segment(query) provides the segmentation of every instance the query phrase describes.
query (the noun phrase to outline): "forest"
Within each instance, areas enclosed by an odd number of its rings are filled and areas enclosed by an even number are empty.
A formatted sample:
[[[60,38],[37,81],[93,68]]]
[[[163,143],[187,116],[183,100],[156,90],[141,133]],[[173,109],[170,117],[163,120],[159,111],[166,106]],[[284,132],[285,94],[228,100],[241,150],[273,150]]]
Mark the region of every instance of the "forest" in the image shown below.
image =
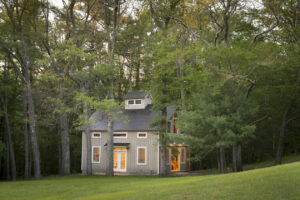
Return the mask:
[[[161,143],[165,146],[172,140],[184,140],[191,148],[191,170],[218,168],[221,174],[230,169],[235,172],[243,170],[243,165],[271,159],[277,164],[281,164],[284,156],[300,153],[300,0],[51,0],[0,0],[0,180],[35,179],[54,174],[65,175],[81,172],[81,126],[88,132],[89,118],[95,110],[100,109],[108,113],[110,126],[113,132],[113,111],[117,108],[123,106],[123,96],[130,91],[146,91],[152,94],[154,104],[153,110],[162,114],[152,123],[161,127],[159,132]],[[170,136],[166,127],[166,108],[171,105],[175,105],[178,112],[178,119],[176,125],[182,134]]]

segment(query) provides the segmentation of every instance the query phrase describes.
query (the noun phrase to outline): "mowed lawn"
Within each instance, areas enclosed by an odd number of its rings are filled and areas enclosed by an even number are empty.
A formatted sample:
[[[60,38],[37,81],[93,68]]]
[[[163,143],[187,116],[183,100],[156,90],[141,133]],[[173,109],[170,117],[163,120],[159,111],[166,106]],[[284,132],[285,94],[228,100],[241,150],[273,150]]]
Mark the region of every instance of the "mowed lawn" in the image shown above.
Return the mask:
[[[85,199],[89,200],[108,199],[126,199],[135,200],[160,199],[164,200],[169,199],[185,199],[214,200],[218,199],[239,200],[287,200],[291,199],[293,200],[300,199],[300,161],[294,163],[286,164],[279,166],[253,170],[240,173],[234,173],[222,175],[195,176],[189,177],[169,177],[165,178],[155,177],[137,177],[129,176],[116,177],[94,176],[90,177],[79,175],[74,175],[66,177],[49,177],[39,181],[0,182],[0,200],[18,199],[23,200],[28,199],[33,200],[37,199],[50,200],[72,199],[81,200]]]

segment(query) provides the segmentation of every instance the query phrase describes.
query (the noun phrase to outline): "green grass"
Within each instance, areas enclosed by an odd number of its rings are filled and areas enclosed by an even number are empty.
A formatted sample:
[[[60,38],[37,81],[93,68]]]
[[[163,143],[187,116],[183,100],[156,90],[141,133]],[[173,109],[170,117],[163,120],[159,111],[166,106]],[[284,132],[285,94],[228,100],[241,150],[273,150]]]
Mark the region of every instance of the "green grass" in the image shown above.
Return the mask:
[[[117,199],[144,200],[151,199],[155,200],[160,199],[177,199],[226,200],[278,200],[300,200],[300,162],[290,163],[279,166],[247,171],[246,172],[221,175],[198,176],[161,178],[157,177],[138,177],[128,176],[116,177],[94,176],[90,177],[78,175],[74,175],[66,177],[48,177],[40,181],[32,181],[0,182],[0,199],[6,200],[17,199],[23,200],[28,199],[33,200],[37,199],[50,200],[73,199],[80,200],[84,199],[88,200]]]

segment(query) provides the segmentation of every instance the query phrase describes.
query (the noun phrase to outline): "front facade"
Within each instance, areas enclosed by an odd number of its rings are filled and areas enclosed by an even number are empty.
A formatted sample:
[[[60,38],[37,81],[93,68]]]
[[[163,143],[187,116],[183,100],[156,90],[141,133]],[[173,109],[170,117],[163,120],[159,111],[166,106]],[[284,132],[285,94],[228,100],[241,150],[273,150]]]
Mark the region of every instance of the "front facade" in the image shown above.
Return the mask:
[[[125,95],[125,108],[122,113],[118,117],[119,120],[115,121],[113,126],[114,134],[114,171],[120,173],[127,174],[150,175],[159,174],[161,159],[159,140],[157,133],[157,127],[151,127],[150,123],[159,115],[151,111],[152,104],[151,101],[151,95],[143,92],[133,92]],[[86,134],[82,132],[82,161],[81,168],[84,175],[86,172],[86,156],[91,156],[92,164],[92,170],[93,174],[103,174],[106,172],[107,154],[107,142],[108,138],[107,127],[107,123],[105,115],[99,111],[97,111],[92,115],[90,120],[93,122],[90,126],[91,132],[91,155],[87,155],[86,146]],[[167,160],[166,160],[169,171],[185,171],[189,170],[189,148],[181,144],[172,143],[167,149]],[[168,113],[170,132],[176,133],[177,131],[175,125],[176,115],[174,107],[170,107],[167,109]]]

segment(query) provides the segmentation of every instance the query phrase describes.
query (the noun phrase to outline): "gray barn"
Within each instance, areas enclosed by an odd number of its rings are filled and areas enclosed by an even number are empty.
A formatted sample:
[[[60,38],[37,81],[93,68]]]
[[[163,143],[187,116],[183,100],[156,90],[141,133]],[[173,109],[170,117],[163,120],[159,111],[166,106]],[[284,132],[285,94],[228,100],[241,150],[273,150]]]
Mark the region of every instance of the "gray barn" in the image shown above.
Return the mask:
[[[119,173],[128,174],[154,175],[159,173],[161,156],[160,155],[160,147],[157,132],[157,127],[152,127],[150,126],[153,121],[158,115],[151,110],[152,106],[151,94],[144,92],[130,92],[124,96],[125,104],[122,114],[119,114],[118,119],[113,123],[114,137],[114,171]],[[89,120],[93,122],[90,124],[92,147],[92,155],[87,155],[86,146],[86,137],[84,131],[82,134],[82,162],[81,167],[83,175],[86,173],[86,156],[91,156],[93,174],[104,174],[106,170],[107,152],[106,148],[108,136],[107,131],[107,120],[105,116],[101,111],[96,111]],[[189,148],[181,144],[173,144],[173,142],[167,150],[167,161],[168,169],[173,172],[189,170]],[[177,130],[175,126],[176,116],[175,107],[169,106],[167,111],[169,130],[170,133],[177,134]]]

